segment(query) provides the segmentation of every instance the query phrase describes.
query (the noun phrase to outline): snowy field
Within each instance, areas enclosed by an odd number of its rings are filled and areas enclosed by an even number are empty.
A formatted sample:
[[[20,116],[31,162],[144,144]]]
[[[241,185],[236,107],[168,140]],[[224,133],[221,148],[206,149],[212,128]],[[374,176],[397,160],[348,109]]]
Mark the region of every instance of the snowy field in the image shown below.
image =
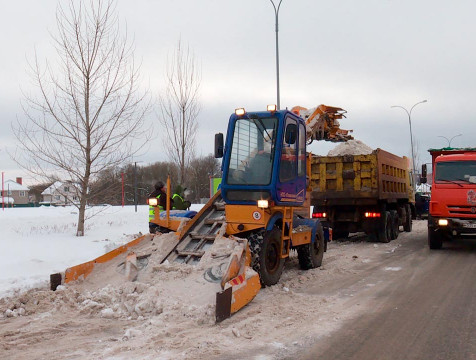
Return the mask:
[[[87,210],[87,214],[90,218],[86,223],[85,237],[75,237],[78,215],[78,210],[74,207],[8,208],[0,211],[0,297],[10,294],[15,290],[47,286],[50,274],[63,271],[67,268],[93,259],[137,237],[139,233],[148,234],[148,206],[141,205],[137,207],[137,213],[134,206],[114,206],[94,207]],[[203,205],[192,205],[192,210],[199,210]]]

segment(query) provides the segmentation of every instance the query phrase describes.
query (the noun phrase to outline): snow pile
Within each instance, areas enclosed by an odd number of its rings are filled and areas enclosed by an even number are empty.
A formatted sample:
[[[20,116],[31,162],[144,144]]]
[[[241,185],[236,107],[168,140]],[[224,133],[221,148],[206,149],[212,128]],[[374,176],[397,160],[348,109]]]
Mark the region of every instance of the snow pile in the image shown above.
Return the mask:
[[[349,141],[341,143],[333,149],[328,152],[328,156],[333,156],[354,155],[367,155],[372,153],[374,150],[359,140],[349,140]]]
[[[220,278],[226,268],[229,257],[237,247],[236,240],[219,236],[213,245],[197,265],[162,262],[179,241],[175,233],[149,236],[136,246],[129,250],[136,252],[139,271],[137,281],[129,282],[124,274],[124,265],[127,252],[106,263],[96,265],[92,273],[86,278],[59,287],[56,292],[42,291],[28,291],[19,299],[0,305],[4,317],[14,317],[22,315],[29,315],[46,310],[39,303],[51,303],[54,310],[65,314],[74,310],[84,315],[112,319],[144,320],[162,314],[163,320],[179,322],[184,317],[197,324],[214,323],[216,293],[222,289],[216,278],[205,275],[211,273]]]

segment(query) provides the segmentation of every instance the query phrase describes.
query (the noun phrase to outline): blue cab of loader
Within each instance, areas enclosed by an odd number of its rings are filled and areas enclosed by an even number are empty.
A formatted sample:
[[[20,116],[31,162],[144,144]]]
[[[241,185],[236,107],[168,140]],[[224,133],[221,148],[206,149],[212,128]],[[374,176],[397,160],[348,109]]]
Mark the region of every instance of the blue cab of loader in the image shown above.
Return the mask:
[[[225,203],[226,235],[235,235],[247,239],[250,247],[252,268],[258,273],[263,286],[277,284],[282,273],[285,261],[292,249],[297,250],[300,268],[305,269],[317,268],[321,265],[330,233],[329,229],[323,227],[319,220],[310,218],[308,179],[310,171],[310,155],[306,151],[306,144],[314,139],[337,141],[345,141],[347,138],[340,133],[336,133],[334,124],[325,111],[314,113],[310,118],[322,119],[314,122],[315,128],[310,127],[311,120],[306,121],[300,116],[288,110],[276,110],[276,106],[268,106],[267,111],[255,112],[247,112],[243,109],[238,109],[230,116],[225,145],[221,133],[215,135],[215,158],[223,157],[222,172],[221,195]],[[340,115],[334,111],[335,117]],[[331,110],[337,108],[325,107]]]

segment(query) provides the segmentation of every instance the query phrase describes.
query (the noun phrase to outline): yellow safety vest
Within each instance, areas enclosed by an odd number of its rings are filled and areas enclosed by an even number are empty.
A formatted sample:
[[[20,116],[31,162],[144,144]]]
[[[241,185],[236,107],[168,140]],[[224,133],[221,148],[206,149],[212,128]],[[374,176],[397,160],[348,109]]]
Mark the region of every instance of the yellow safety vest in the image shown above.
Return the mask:
[[[175,202],[175,198],[177,197],[181,200],[182,204],[184,201],[183,199],[179,194],[175,193],[172,197],[173,203],[174,201],[173,208],[174,209],[176,209],[175,204],[174,206]]]
[[[149,222],[153,222],[151,221],[154,220],[155,216],[155,209],[158,209],[159,211],[159,213],[164,210],[163,206],[159,205],[155,206],[149,206]],[[159,200],[161,195],[159,195],[155,198],[157,198],[159,204]]]

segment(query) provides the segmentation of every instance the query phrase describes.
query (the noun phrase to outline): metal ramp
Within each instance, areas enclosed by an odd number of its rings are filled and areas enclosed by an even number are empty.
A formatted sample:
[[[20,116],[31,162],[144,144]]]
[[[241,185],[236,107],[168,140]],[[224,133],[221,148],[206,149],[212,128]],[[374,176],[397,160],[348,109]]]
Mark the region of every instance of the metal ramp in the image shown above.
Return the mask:
[[[162,263],[166,261],[190,264],[197,264],[205,253],[213,244],[218,233],[225,221],[225,204],[221,196],[220,190],[210,200],[195,217],[184,231],[178,243],[170,253],[163,259]]]

